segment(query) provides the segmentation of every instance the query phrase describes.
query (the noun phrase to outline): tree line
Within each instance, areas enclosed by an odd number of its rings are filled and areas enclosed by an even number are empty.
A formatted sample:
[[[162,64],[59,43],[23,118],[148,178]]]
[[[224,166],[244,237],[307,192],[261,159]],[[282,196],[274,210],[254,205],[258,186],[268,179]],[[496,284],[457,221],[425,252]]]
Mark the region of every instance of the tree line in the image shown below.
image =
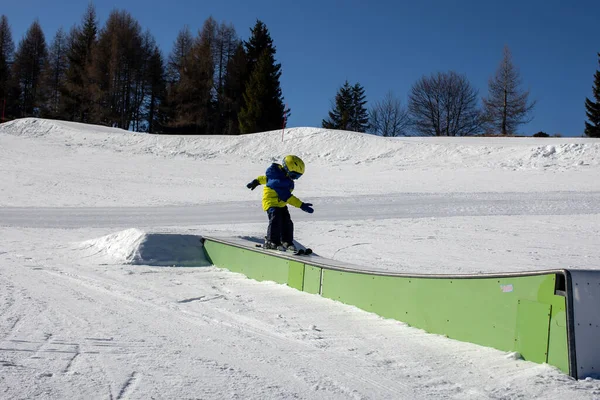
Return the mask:
[[[479,105],[479,92],[471,85],[466,76],[453,71],[436,73],[419,79],[410,90],[406,108],[391,91],[367,110],[365,88],[359,83],[351,84],[347,81],[338,89],[327,118],[322,121],[323,128],[366,132],[383,136],[402,136],[411,135],[434,136],[463,136],[483,134],[494,135],[517,135],[518,127],[531,121],[536,102],[529,100],[529,91],[519,89],[522,83],[519,72],[513,63],[509,48],[505,46],[502,60],[495,74],[488,82],[488,95],[482,98],[482,106]],[[586,98],[585,102],[586,114],[589,122],[585,122],[585,134],[589,137],[600,137],[600,69],[595,74],[593,89],[593,100]],[[549,136],[541,132],[533,136]]]
[[[489,94],[483,101],[483,106],[479,107],[479,93],[470,83],[466,77],[453,71],[436,73],[429,76],[424,76],[413,85],[408,95],[408,106],[404,107],[399,99],[390,92],[382,100],[377,102],[367,111],[363,86],[358,83],[351,85],[347,82],[338,90],[328,119],[323,120],[322,127],[367,132],[383,136],[421,135],[426,136],[465,136],[483,133],[509,135],[515,134],[518,126],[530,121],[535,102],[529,100],[529,92],[519,90],[520,77],[512,61],[509,49],[505,47],[503,59],[496,73],[489,81]],[[361,101],[353,101],[358,95]],[[354,123],[358,119],[361,123]]]
[[[229,135],[267,131],[284,127],[291,111],[286,107],[280,84],[282,68],[276,61],[276,48],[265,24],[258,19],[244,42],[231,24],[218,23],[210,16],[195,35],[187,26],[180,30],[168,56],[164,57],[150,31],[143,31],[138,22],[126,11],[112,10],[103,28],[99,26],[94,6],[90,3],[80,23],[67,33],[60,27],[48,46],[39,22],[35,20],[17,46],[13,42],[7,16],[0,15],[0,106],[3,120],[33,116],[104,125],[145,132],[183,134],[222,134]],[[529,91],[520,89],[522,82],[509,50],[507,46],[496,72],[489,81],[487,96],[480,99],[478,90],[472,86],[465,75],[452,71],[435,73],[421,78],[410,88],[407,107],[391,92],[368,109],[365,88],[359,83],[345,82],[337,92],[327,117],[321,122],[324,128],[367,132],[384,136],[422,135],[431,136],[460,136],[482,134],[515,135],[520,126],[531,121],[536,102],[529,99]],[[586,120],[584,134],[591,137],[600,137],[600,69],[594,76],[593,97],[585,99]]]
[[[275,59],[276,49],[266,25],[258,19],[250,31],[250,39],[242,41],[231,24],[218,23],[210,16],[195,36],[187,26],[180,30],[168,58],[164,58],[149,30],[143,31],[140,25],[127,11],[115,10],[111,12],[104,26],[100,29],[94,6],[90,3],[80,23],[67,33],[61,27],[48,46],[39,21],[34,21],[18,45],[14,45],[7,16],[0,16],[0,105],[4,120],[31,116],[97,124],[151,133],[196,134],[237,134],[281,129],[291,112],[285,108],[280,84],[281,66]]]

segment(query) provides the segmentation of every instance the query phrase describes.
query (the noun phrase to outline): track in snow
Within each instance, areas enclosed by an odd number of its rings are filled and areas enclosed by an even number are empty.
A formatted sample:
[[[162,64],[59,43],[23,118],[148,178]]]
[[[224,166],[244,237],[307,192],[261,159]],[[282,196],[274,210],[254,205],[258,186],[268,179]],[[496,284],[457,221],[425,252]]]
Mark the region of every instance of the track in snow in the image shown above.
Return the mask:
[[[364,196],[305,199],[315,205],[315,213],[310,216],[294,209],[294,220],[319,221],[377,219],[473,216],[526,215],[571,215],[600,213],[600,192],[546,192],[542,193],[477,193],[429,194],[397,194],[381,196]],[[260,207],[260,201],[214,203],[185,206],[141,207],[93,207],[87,208],[71,207],[41,208],[29,207],[25,208],[9,207],[0,208],[0,226],[39,228],[121,227],[190,226],[229,223],[264,223],[266,218]]]

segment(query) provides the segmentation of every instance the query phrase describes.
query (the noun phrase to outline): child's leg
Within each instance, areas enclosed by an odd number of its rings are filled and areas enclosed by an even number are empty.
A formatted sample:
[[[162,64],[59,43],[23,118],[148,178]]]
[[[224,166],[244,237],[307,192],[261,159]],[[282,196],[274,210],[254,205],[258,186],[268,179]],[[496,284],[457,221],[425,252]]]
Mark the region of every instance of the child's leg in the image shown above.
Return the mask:
[[[276,245],[281,245],[282,219],[281,208],[273,207],[267,211],[269,222],[267,231],[267,235],[266,240]]]
[[[281,241],[284,243],[293,244],[294,232],[294,228],[288,208],[284,207],[282,210],[283,217],[282,218],[282,222]]]

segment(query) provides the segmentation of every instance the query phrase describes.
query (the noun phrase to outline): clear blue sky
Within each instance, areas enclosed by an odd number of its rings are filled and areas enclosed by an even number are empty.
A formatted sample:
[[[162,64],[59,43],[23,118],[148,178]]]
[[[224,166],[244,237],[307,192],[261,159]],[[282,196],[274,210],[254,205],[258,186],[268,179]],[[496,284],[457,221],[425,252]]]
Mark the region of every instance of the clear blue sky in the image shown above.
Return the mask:
[[[551,134],[560,133],[566,136],[581,136],[585,119],[584,97],[591,97],[594,72],[599,68],[597,54],[600,50],[600,0],[528,0],[493,2],[478,0],[449,0],[314,1],[218,0],[206,1],[190,0],[152,1],[130,0],[113,1],[95,0],[95,4],[101,26],[113,8],[128,10],[145,29],[150,29],[165,55],[169,53],[179,30],[186,24],[195,32],[209,16],[234,25],[240,37],[246,39],[257,18],[266,23],[277,49],[277,59],[283,66],[282,84],[283,94],[293,113],[287,126],[319,126],[326,116],[336,92],[344,81],[359,82],[365,87],[368,102],[376,102],[391,89],[406,105],[407,93],[418,78],[435,72],[452,70],[465,74],[482,96],[487,95],[487,82],[501,61],[503,45],[509,46],[524,83],[537,103],[533,121],[520,129],[523,133],[532,134],[541,130]],[[8,17],[16,45],[33,21],[38,17],[49,43],[59,26],[69,29],[80,22],[87,5],[86,1],[3,0],[0,12]]]

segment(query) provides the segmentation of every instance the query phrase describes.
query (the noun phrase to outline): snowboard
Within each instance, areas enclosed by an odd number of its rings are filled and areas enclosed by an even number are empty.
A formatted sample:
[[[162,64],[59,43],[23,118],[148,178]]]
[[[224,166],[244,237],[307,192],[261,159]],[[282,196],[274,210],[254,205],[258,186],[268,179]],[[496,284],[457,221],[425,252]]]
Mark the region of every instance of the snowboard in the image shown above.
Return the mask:
[[[308,255],[312,254],[313,250],[309,248],[304,248],[306,249],[298,249],[292,253],[295,255]]]
[[[300,256],[309,255],[313,253],[312,249],[308,248],[302,249],[304,248],[300,248],[295,251],[289,251],[292,255]],[[287,253],[288,251],[287,250],[283,249],[284,250],[274,249],[265,249],[263,244],[256,244],[256,246],[265,250],[275,251],[283,253]]]

